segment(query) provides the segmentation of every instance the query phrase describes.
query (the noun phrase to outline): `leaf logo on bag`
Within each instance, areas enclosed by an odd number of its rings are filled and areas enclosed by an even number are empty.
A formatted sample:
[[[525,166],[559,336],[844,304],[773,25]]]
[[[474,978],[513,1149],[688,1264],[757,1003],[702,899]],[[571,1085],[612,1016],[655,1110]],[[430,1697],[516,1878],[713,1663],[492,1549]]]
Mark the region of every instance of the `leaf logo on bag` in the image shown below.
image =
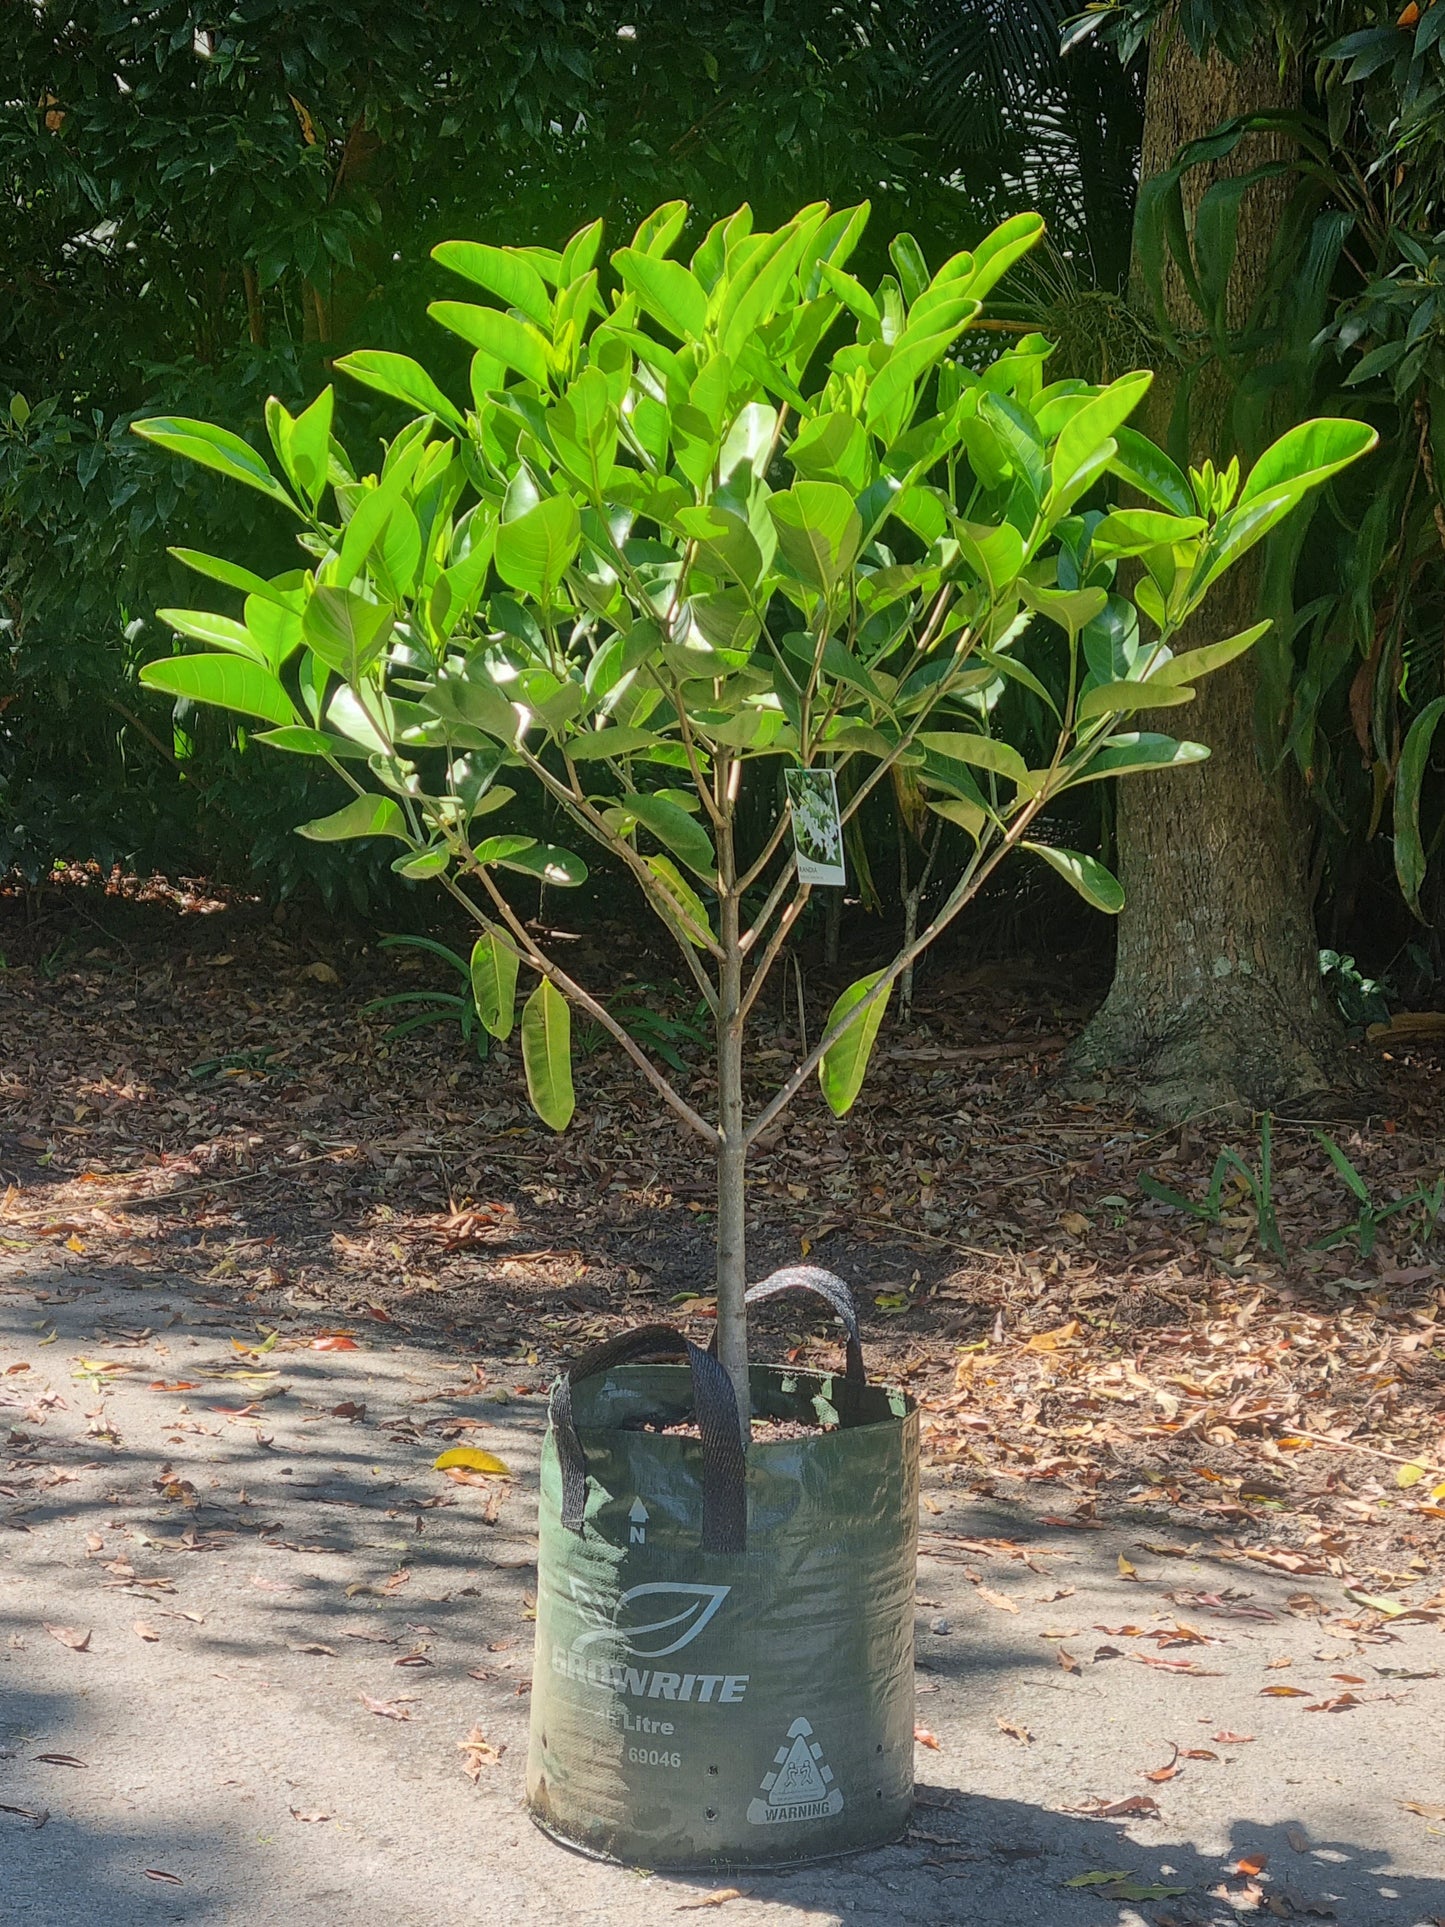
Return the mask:
[[[655,1660],[673,1653],[691,1643],[713,1619],[732,1588],[726,1586],[687,1583],[651,1582],[635,1586],[614,1599],[594,1593],[573,1578],[570,1589],[581,1613],[593,1626],[571,1642],[576,1652],[600,1641],[615,1641],[631,1656]],[[637,1601],[635,1613],[629,1611]]]

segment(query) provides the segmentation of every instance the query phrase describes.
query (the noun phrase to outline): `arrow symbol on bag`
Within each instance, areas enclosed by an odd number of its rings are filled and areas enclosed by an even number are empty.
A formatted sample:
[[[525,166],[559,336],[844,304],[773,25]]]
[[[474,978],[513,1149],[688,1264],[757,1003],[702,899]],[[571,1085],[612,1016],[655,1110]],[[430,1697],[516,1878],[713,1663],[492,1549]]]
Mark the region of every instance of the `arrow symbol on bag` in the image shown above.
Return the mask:
[[[646,1543],[646,1526],[649,1516],[647,1509],[639,1497],[634,1499],[628,1515],[631,1525],[629,1536],[629,1543]]]

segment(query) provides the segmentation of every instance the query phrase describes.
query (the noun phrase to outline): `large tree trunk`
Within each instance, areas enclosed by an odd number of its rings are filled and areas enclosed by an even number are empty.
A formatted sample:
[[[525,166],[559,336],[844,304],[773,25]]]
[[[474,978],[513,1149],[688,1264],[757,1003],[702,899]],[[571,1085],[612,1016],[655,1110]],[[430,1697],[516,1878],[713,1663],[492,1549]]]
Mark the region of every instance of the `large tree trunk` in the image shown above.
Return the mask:
[[[1272,1108],[1326,1089],[1340,1077],[1343,1035],[1321,988],[1308,876],[1308,829],[1301,798],[1288,781],[1265,772],[1257,750],[1257,674],[1251,654],[1201,682],[1197,702],[1140,725],[1176,730],[1211,746],[1210,760],[1189,770],[1118,786],[1118,852],[1126,893],[1113,986],[1074,1054],[1079,1070],[1126,1073],[1147,1113],[1172,1120],[1213,1108]],[[1180,146],[1243,110],[1298,105],[1298,74],[1280,68],[1268,37],[1243,65],[1192,56],[1171,10],[1155,33],[1148,81],[1142,173],[1145,180],[1168,166]],[[1231,320],[1242,321],[1258,296],[1288,183],[1268,181],[1249,190],[1241,206]],[[1225,577],[1174,645],[1187,649],[1232,634],[1255,621],[1260,577],[1257,551]],[[1188,456],[1196,464],[1209,454],[1221,465],[1233,451],[1231,383],[1216,363],[1198,374],[1189,398]],[[1263,138],[1250,138],[1215,168],[1194,170],[1184,179],[1187,211],[1218,178],[1254,168],[1271,156]],[[1178,390],[1178,371],[1170,364],[1157,377],[1144,427],[1165,441]],[[1175,275],[1166,286],[1171,318],[1182,336],[1199,335],[1201,319]]]

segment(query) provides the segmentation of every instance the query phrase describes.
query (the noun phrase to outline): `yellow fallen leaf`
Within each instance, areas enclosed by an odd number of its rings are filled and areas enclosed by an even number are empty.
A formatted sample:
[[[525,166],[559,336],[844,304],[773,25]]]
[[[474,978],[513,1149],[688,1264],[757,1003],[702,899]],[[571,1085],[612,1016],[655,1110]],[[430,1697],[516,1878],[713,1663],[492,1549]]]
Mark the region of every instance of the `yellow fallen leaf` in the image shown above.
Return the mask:
[[[676,1911],[692,1911],[720,1906],[737,1899],[747,1897],[747,1891],[730,1887],[715,1890],[699,1899],[679,1904]]]
[[[1054,1351],[1074,1341],[1080,1333],[1081,1325],[1077,1319],[1070,1319],[1066,1324],[1035,1335],[1029,1339],[1024,1347],[1025,1351]]]
[[[464,1468],[501,1477],[511,1477],[510,1470],[504,1461],[492,1454],[473,1447],[455,1447],[443,1452],[434,1462],[434,1469],[444,1471],[454,1468]]]
[[[1088,1233],[1091,1228],[1090,1220],[1082,1213],[1075,1211],[1066,1211],[1060,1214],[1059,1222],[1063,1230],[1073,1237],[1082,1237]]]
[[[65,1248],[76,1254],[83,1253],[86,1248],[84,1243],[77,1235],[72,1233],[65,1241]]]
[[[1128,1560],[1121,1552],[1117,1558],[1117,1569],[1120,1576],[1129,1579],[1137,1578],[1137,1567]]]
[[[1431,1495],[1432,1500],[1439,1501],[1445,1501],[1445,1481],[1433,1488]]]
[[[1396,1485],[1401,1488],[1408,1488],[1417,1485],[1426,1475],[1426,1467],[1416,1462],[1399,1466],[1396,1473]]]

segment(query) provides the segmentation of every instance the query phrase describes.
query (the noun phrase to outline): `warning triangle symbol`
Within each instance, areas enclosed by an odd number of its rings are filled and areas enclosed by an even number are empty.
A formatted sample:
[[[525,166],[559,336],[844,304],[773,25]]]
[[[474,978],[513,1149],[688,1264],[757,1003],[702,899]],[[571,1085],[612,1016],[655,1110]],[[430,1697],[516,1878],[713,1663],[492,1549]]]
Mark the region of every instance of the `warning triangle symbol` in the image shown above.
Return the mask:
[[[786,1738],[776,1751],[770,1770],[763,1775],[759,1796],[750,1801],[746,1815],[753,1824],[773,1824],[822,1819],[840,1813],[845,1801],[808,1720],[799,1716],[787,1729]]]
[[[807,1738],[800,1734],[795,1738],[768,1794],[769,1805],[780,1806],[799,1801],[821,1800],[826,1797],[827,1789],[812,1755]]]

